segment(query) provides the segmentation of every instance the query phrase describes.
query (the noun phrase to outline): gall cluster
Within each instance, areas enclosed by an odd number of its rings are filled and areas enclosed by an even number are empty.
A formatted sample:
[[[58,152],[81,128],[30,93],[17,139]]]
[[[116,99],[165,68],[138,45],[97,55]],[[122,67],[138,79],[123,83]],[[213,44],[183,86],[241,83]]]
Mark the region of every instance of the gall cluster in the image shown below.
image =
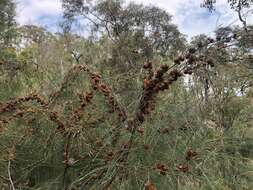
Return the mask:
[[[56,123],[58,127],[57,126],[57,130],[61,131],[65,131],[65,125],[64,124],[59,117],[57,112],[51,112],[49,116],[51,120],[52,121]]]
[[[127,118],[126,112],[125,111],[119,104],[114,97],[112,93],[112,89],[109,86],[102,82],[101,77],[99,74],[95,73],[91,73],[90,75],[92,88],[101,92],[107,101],[112,111],[113,112],[117,113],[121,121],[125,121]]]
[[[154,169],[158,171],[161,175],[166,175],[166,174],[168,171],[168,166],[164,164],[160,163],[157,163]]]
[[[28,96],[18,98],[14,100],[12,100],[4,104],[1,104],[0,109],[0,113],[14,111],[16,109],[17,105],[23,102],[34,101],[35,101],[39,104],[43,106],[46,106],[47,105],[45,101],[39,96],[37,94],[33,94]]]
[[[188,161],[193,159],[198,155],[196,151],[194,151],[191,149],[189,149],[186,153],[186,160],[188,160]]]

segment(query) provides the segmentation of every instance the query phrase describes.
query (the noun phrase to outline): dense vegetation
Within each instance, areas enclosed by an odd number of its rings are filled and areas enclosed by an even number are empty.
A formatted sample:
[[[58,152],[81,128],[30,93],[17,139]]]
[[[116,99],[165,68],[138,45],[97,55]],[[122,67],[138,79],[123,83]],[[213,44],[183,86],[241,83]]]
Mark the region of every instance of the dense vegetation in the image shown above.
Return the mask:
[[[229,26],[217,29],[213,38],[202,34],[193,38],[189,43],[175,25],[171,23],[171,17],[166,11],[154,6],[146,6],[133,3],[127,4],[118,0],[87,1],[77,0],[62,0],[65,21],[61,23],[63,33],[52,33],[41,27],[31,25],[17,26],[15,20],[15,4],[10,0],[1,0],[0,5],[0,152],[0,190],[64,189],[68,190],[81,189],[134,190],[138,189],[153,190],[177,189],[182,190],[194,189],[209,190],[250,190],[253,186],[253,56],[253,26],[243,22],[242,26]],[[73,32],[73,26],[78,19],[84,19],[89,32],[85,37],[77,35]],[[204,1],[203,6],[213,9],[214,1]],[[242,1],[243,8],[250,8],[253,1]],[[238,1],[230,1],[232,8],[240,12],[235,6]]]

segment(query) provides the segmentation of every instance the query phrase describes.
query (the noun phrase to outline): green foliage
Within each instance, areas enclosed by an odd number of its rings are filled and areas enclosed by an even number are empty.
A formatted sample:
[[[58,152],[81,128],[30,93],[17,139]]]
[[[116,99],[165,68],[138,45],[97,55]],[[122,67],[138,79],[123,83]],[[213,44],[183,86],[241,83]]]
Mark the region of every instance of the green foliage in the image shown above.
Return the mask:
[[[216,33],[215,39],[202,35],[194,37],[189,45],[181,44],[181,35],[174,25],[170,24],[170,16],[165,12],[155,7],[147,7],[133,3],[126,6],[120,1],[100,1],[92,7],[85,7],[84,1],[64,1],[68,15],[82,13],[87,16],[94,12],[108,21],[110,36],[106,30],[102,31],[100,36],[93,36],[87,39],[70,33],[62,33],[53,34],[40,27],[32,26],[24,26],[18,29],[19,37],[16,48],[5,48],[0,58],[0,83],[1,87],[0,96],[0,189],[23,189],[27,190],[38,189],[105,189],[134,190],[138,189],[153,190],[159,189],[202,190],[230,189],[250,190],[253,185],[252,118],[253,109],[252,76],[252,58],[250,54],[252,47],[250,32],[253,27],[249,26],[247,32],[242,28],[220,28]],[[149,35],[139,29],[145,29],[147,22],[153,27]],[[165,44],[161,44],[168,33],[175,34],[176,38],[167,40]],[[162,53],[164,45],[170,41],[172,45]],[[157,30],[163,33],[162,37],[153,36]],[[105,29],[104,23],[97,18],[101,27]],[[187,46],[188,50],[180,52]],[[113,15],[109,15],[112,8]],[[153,18],[144,18],[148,15]]]

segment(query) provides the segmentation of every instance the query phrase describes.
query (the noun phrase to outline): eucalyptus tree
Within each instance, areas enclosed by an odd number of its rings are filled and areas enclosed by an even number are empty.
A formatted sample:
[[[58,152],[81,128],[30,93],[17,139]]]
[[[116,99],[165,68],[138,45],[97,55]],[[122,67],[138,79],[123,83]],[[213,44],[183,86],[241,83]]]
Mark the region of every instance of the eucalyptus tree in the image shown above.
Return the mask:
[[[157,50],[164,54],[170,51],[174,48],[184,48],[184,37],[180,33],[175,25],[171,23],[172,16],[164,10],[155,6],[145,6],[141,4],[132,3],[128,4],[121,0],[111,0],[93,1],[77,0],[73,1],[69,0],[63,0],[64,15],[69,21],[73,21],[76,16],[81,16],[91,23],[94,30],[98,31],[99,30],[106,32],[109,37],[115,40],[124,37],[128,36],[130,34],[143,39],[149,39],[150,46],[155,50]]]

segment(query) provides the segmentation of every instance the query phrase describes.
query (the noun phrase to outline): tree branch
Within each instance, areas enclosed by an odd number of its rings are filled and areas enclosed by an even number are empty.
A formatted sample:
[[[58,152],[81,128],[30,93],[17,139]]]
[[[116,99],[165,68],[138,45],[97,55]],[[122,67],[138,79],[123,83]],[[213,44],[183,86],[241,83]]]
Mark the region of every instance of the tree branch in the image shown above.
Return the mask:
[[[238,3],[238,10],[237,11],[239,19],[243,24],[243,26],[246,32],[247,32],[247,25],[246,20],[243,19],[241,12],[242,8],[241,4],[242,4],[241,0],[239,0]]]

